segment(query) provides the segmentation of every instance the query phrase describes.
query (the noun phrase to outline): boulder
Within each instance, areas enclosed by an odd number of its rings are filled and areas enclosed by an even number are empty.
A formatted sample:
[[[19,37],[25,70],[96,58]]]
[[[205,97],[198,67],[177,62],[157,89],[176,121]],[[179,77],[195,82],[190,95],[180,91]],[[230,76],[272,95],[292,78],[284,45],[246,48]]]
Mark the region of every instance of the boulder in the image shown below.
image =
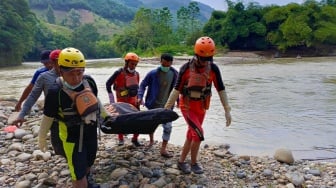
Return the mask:
[[[286,163],[289,164],[293,164],[294,162],[294,158],[292,154],[291,150],[283,148],[281,148],[276,150],[274,155],[274,159],[280,162]]]

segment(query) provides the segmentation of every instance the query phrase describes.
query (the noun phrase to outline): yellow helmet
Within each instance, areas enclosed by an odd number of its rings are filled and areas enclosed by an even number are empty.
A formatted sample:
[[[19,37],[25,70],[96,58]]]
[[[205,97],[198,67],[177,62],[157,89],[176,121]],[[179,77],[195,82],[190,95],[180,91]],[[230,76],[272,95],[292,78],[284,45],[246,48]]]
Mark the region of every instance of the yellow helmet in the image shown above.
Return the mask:
[[[137,54],[135,53],[130,52],[126,54],[125,57],[125,61],[129,61],[130,60],[134,61],[139,62],[139,58]]]
[[[60,53],[58,59],[58,65],[60,66],[72,68],[84,68],[86,65],[85,59],[83,54],[77,49],[70,47],[63,49]]]

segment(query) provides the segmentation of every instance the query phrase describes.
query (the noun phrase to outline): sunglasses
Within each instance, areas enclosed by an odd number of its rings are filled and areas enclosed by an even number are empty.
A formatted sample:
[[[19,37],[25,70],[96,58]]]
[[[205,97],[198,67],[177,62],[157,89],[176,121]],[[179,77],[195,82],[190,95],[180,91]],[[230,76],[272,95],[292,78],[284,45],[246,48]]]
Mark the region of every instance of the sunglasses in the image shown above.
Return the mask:
[[[211,57],[204,57],[198,56],[199,61],[204,61],[202,62],[208,61],[212,61],[213,59],[212,55]]]

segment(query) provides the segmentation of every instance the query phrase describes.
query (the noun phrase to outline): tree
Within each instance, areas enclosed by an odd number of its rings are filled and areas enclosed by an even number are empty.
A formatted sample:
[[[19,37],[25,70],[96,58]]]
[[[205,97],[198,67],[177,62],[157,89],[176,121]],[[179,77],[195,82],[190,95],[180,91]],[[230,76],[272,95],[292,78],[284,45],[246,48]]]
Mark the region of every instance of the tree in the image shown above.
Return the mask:
[[[87,57],[93,58],[96,57],[96,52],[95,47],[96,43],[99,39],[100,36],[96,27],[93,26],[93,24],[83,24],[85,25],[79,27],[74,30],[72,38],[72,45],[77,48],[80,49],[83,54]]]
[[[23,55],[30,51],[33,45],[33,37],[35,32],[34,27],[37,21],[34,14],[30,10],[26,0],[1,0],[0,3],[0,66],[17,65],[22,63]]]
[[[167,7],[165,7],[161,9],[154,10],[153,15],[153,26],[155,30],[155,42],[154,40],[155,46],[159,46],[171,44],[173,43],[172,36],[173,32],[172,25],[173,24],[172,21],[173,17],[170,11]]]
[[[125,29],[125,33],[116,37],[114,41],[116,44],[118,46],[125,51],[144,50],[152,50],[160,46],[174,43],[173,37],[172,20],[172,15],[167,7],[160,9],[153,9],[140,8],[137,12],[130,26]]]
[[[202,30],[201,30],[203,26],[198,19],[200,15],[200,10],[197,2],[192,2],[190,3],[189,3],[188,7],[181,7],[177,12],[177,20],[178,24],[177,31],[178,40],[185,44],[189,45],[193,45],[195,40],[202,35]]]
[[[62,21],[63,25],[68,26],[72,29],[74,29],[80,26],[81,23],[80,20],[81,17],[78,11],[74,9],[71,9],[68,13],[66,18]]]
[[[51,5],[49,3],[47,11],[46,15],[47,19],[47,21],[51,24],[55,24],[56,22],[56,18],[54,14],[54,11]]]
[[[263,19],[263,8],[257,4],[253,3],[248,4],[247,9],[242,2],[234,3],[227,1],[229,7],[227,12],[215,11],[213,12],[209,22],[205,26],[203,30],[205,34],[212,36],[216,43],[227,46],[231,49],[259,50],[267,48],[267,42],[265,38],[266,34],[266,28],[265,23]]]
[[[110,41],[101,40],[96,42],[96,57],[101,58],[121,57],[119,56],[122,54],[117,53],[117,48],[113,43],[113,41],[109,40]]]

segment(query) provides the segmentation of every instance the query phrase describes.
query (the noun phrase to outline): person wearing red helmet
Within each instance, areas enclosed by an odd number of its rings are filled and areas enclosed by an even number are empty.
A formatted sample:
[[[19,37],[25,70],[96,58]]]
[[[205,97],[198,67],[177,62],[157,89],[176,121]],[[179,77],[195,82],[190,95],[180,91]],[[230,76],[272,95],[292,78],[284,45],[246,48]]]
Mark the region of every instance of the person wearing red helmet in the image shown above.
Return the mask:
[[[21,126],[25,120],[24,119],[24,118],[29,112],[32,107],[36,102],[43,92],[46,97],[49,87],[54,84],[56,79],[59,75],[57,62],[58,56],[61,50],[57,49],[48,53],[48,56],[49,60],[44,62],[48,62],[48,64],[52,65],[52,69],[49,71],[44,72],[40,74],[35,83],[32,89],[24,103],[21,109],[17,118],[13,123],[14,124],[18,126]]]
[[[125,61],[124,67],[119,69],[112,74],[106,82],[106,89],[108,93],[109,99],[111,104],[115,102],[114,97],[112,90],[112,84],[116,94],[117,102],[123,102],[131,104],[138,109],[140,108],[139,106],[137,97],[140,77],[138,72],[135,69],[139,61],[139,58],[137,54],[132,52],[128,52],[124,57]],[[132,141],[133,145],[137,147],[143,145],[138,142],[138,138],[139,134],[133,134]],[[119,146],[124,145],[124,134],[118,134]]]
[[[230,106],[229,106],[224,84],[221,75],[220,71],[217,65],[213,63],[213,57],[215,54],[215,43],[209,36],[199,37],[195,43],[194,50],[195,55],[189,62],[183,65],[180,69],[176,84],[165,105],[165,108],[170,109],[174,104],[177,98],[179,97],[179,106],[185,120],[188,125],[188,129],[186,134],[186,138],[177,166],[183,173],[188,174],[192,172],[196,174],[203,174],[203,169],[197,161],[198,153],[201,141],[204,141],[204,132],[202,126],[206,111],[209,108],[211,95],[211,88],[213,83],[218,93],[225,112],[226,126],[230,126],[231,122]],[[186,158],[190,152],[191,158],[191,164],[185,162]]]

